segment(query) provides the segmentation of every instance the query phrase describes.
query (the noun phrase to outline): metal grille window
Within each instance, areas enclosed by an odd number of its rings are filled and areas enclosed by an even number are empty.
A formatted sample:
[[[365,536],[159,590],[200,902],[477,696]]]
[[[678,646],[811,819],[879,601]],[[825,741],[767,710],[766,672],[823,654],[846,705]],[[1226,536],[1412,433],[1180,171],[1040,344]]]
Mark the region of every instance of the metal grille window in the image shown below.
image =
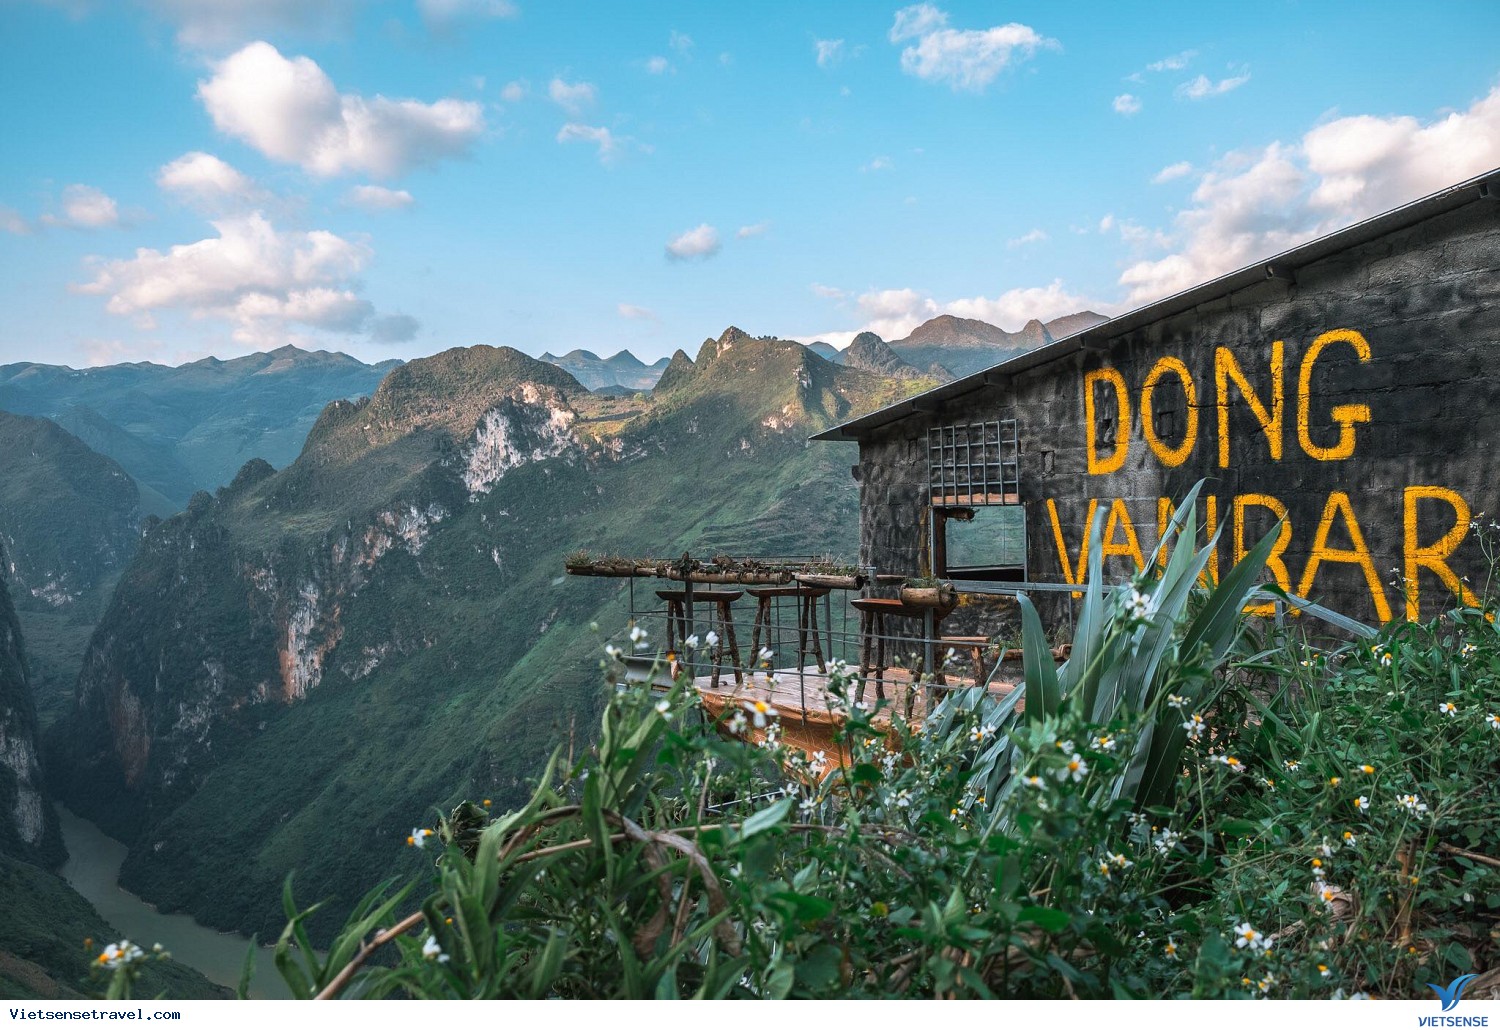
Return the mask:
[[[1011,419],[932,428],[928,432],[930,502],[935,506],[1019,505],[1018,422]]]

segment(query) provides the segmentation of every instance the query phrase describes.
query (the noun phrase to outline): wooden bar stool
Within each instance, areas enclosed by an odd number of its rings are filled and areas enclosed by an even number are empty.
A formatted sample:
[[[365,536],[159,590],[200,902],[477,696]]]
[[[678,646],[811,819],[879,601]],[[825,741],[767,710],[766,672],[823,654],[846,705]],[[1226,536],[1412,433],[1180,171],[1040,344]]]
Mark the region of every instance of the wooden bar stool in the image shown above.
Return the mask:
[[[910,608],[898,599],[876,598],[855,598],[850,601],[851,606],[860,612],[860,636],[861,640],[860,663],[861,684],[856,700],[862,700],[864,683],[873,672],[877,700],[885,700],[883,674],[887,667],[886,654],[887,618],[892,615],[901,616],[921,615],[921,610]]]
[[[988,680],[989,668],[985,658],[985,652],[989,644],[989,638],[982,636],[943,636],[940,643],[946,647],[968,650],[975,670],[975,686],[983,686]]]
[[[736,683],[743,683],[743,665],[738,651],[731,609],[732,602],[740,598],[744,592],[739,590],[693,590],[693,601],[714,605],[716,612],[719,641],[711,656],[713,662],[710,689],[718,689],[720,668],[727,644],[730,666],[733,670]],[[658,590],[656,595],[667,603],[668,651],[675,651],[677,639],[685,640],[688,635],[686,606],[687,590]],[[715,629],[714,618],[710,617],[709,630]]]
[[[772,611],[775,598],[795,598],[799,609],[798,626],[798,668],[802,669],[807,653],[813,654],[820,673],[827,674],[827,667],[820,641],[816,602],[829,593],[829,589],[794,584],[790,585],[754,588],[745,591],[758,601],[753,630],[751,652],[753,662],[758,662],[763,632],[768,645],[772,638]],[[812,649],[807,646],[810,636]]]

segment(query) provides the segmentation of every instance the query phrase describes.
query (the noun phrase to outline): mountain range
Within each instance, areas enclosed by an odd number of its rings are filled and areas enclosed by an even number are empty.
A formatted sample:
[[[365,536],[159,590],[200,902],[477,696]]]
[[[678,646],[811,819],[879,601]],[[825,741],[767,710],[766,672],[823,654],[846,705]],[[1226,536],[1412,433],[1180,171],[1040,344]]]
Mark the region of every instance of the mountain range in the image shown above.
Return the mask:
[[[26,362],[0,366],[0,410],[52,419],[98,452],[117,461],[139,485],[142,511],[163,516],[180,511],[194,492],[226,485],[247,460],[258,457],[279,466],[292,462],[321,411],[331,399],[369,395],[398,361],[369,365],[341,353],[309,352],[291,346],[224,361],[211,357],[174,367],[143,362],[82,369]]]
[[[983,321],[942,314],[918,326],[904,338],[887,342],[871,331],[862,333],[843,351],[821,340],[808,344],[808,349],[829,362],[889,374],[909,376],[931,376],[943,382],[962,377],[1106,320],[1092,311],[1080,311],[1045,323],[1032,318],[1019,332],[1011,333]],[[671,362],[664,358],[648,366],[625,349],[606,360],[587,350],[574,350],[560,357],[545,352],[540,359],[565,369],[591,391],[626,394],[652,389]]]
[[[749,335],[736,327],[648,367],[624,352],[606,360],[582,350],[545,362],[508,348],[471,347],[384,366],[292,350],[172,369],[141,364],[80,372],[33,364],[0,367],[0,407],[30,411],[0,418],[0,530],[17,550],[8,562],[25,601],[10,618],[28,639],[32,705],[30,736],[53,794],[130,846],[121,882],[146,900],[225,929],[279,932],[281,879],[295,868],[300,894],[348,905],[353,890],[401,862],[408,831],[462,796],[513,802],[555,746],[585,747],[598,705],[598,635],[625,626],[631,593],[619,581],[564,579],[567,553],[853,555],[857,549],[857,488],[848,477],[853,445],[807,445],[809,434],[1051,337],[1049,326],[1033,322],[1019,335],[945,316],[890,344],[869,333],[846,350]],[[653,378],[654,386],[590,385],[558,365],[563,359]]]
[[[543,353],[540,360],[556,365],[566,371],[588,390],[596,391],[616,387],[625,392],[649,391],[653,388],[668,364],[668,359],[662,358],[649,366],[625,349],[608,358],[602,358],[588,350],[575,349],[562,356]]]
[[[87,647],[72,710],[46,734],[49,779],[68,805],[132,847],[122,874],[126,887],[168,910],[184,909],[214,926],[269,932],[280,927],[279,883],[291,868],[307,896],[351,901],[350,890],[401,859],[409,828],[463,795],[513,802],[556,745],[586,745],[598,701],[598,639],[587,627],[623,628],[629,596],[619,582],[562,578],[568,552],[853,554],[857,545],[857,493],[848,475],[852,448],[807,445],[808,434],[936,381],[888,377],[832,364],[798,343],[750,336],[732,327],[690,357],[679,351],[649,397],[600,398],[558,367],[503,347],[446,351],[393,369],[369,400],[330,403],[289,467],[252,461],[225,487],[148,530]]]

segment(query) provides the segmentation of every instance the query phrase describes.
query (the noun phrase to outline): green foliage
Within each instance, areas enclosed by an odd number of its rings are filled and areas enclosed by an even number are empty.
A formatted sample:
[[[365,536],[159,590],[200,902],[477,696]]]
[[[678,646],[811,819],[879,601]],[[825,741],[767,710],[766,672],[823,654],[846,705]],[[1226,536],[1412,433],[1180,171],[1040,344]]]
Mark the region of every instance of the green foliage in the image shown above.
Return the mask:
[[[107,943],[120,941],[120,934],[81,896],[59,877],[29,864],[0,856],[0,928],[0,998],[79,997],[104,994],[113,976],[103,977],[98,958]],[[195,971],[175,962],[158,960],[152,951],[153,960],[136,967],[135,993],[147,996],[163,995],[175,998],[223,998],[224,992]]]
[[[786,748],[774,721],[757,747],[737,739],[750,711],[707,719],[686,680],[661,697],[623,681],[623,667],[605,663],[611,691],[597,748],[572,765],[554,760],[525,805],[491,820],[475,805],[438,825],[442,844],[421,909],[403,923],[393,968],[354,963],[332,994],[431,997],[1253,997],[1428,996],[1426,985],[1500,961],[1491,931],[1500,907],[1500,705],[1500,643],[1490,611],[1462,609],[1426,627],[1393,626],[1375,641],[1320,654],[1293,639],[1247,637],[1241,612],[1264,552],[1255,552],[1210,589],[1197,585],[1204,557],[1186,513],[1160,571],[1106,597],[1096,581],[1087,592],[1078,645],[1060,675],[1035,662],[1022,690],[997,703],[967,690],[944,701],[921,724],[850,702],[857,685],[848,668],[835,663],[831,684],[846,717],[834,756]],[[338,939],[366,937],[369,900]],[[1045,653],[1029,624],[1027,653]]]
[[[806,433],[826,425],[830,416],[797,408],[800,346],[754,341],[741,344],[672,396],[632,418],[610,438],[619,446],[511,468],[488,494],[470,497],[452,461],[465,442],[444,428],[456,403],[472,418],[518,385],[500,373],[536,371],[513,352],[490,351],[482,368],[446,360],[430,375],[418,369],[384,397],[330,409],[300,461],[279,473],[251,477],[151,531],[96,636],[97,708],[65,721],[49,736],[48,762],[70,807],[135,845],[121,876],[130,890],[167,910],[274,939],[285,921],[277,900],[286,870],[297,869],[299,892],[331,901],[307,919],[309,937],[322,946],[367,885],[413,865],[398,849],[409,828],[434,803],[447,808],[468,795],[519,808],[530,796],[527,781],[562,741],[585,750],[601,725],[596,655],[586,627],[625,623],[628,595],[622,580],[561,578],[566,557],[584,544],[594,555],[849,554],[857,549],[857,493],[848,477],[853,445],[806,446]],[[341,637],[324,659],[321,682],[293,704],[280,697],[287,611],[303,582],[318,585],[324,617],[336,609]],[[114,758],[120,752],[103,698],[122,681],[140,693],[151,738],[147,773],[128,789]],[[399,542],[366,567],[353,560],[382,515],[437,503],[447,512],[416,555]],[[876,376],[815,365],[810,394],[861,408],[881,400],[888,385]],[[570,392],[581,422],[596,401]],[[779,429],[763,424],[772,415],[793,421]]]

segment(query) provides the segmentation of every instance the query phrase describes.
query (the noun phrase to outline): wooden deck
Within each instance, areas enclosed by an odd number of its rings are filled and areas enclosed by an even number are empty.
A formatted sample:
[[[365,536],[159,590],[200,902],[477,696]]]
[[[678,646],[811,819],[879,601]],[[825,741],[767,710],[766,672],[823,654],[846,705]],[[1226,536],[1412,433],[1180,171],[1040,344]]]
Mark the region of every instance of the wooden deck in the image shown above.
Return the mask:
[[[834,738],[847,719],[847,709],[827,690],[830,678],[812,665],[799,670],[795,667],[771,670],[775,677],[769,679],[765,671],[745,675],[744,682],[736,684],[732,671],[721,672],[716,687],[710,674],[696,677],[693,682],[711,719],[740,708],[750,717],[748,706],[759,700],[768,703],[777,713],[783,744],[810,752],[822,751],[832,759],[841,752]],[[873,725],[888,732],[892,713],[900,713],[917,726],[937,693],[974,687],[973,678],[948,674],[946,687],[929,685],[914,696],[911,674],[905,669],[888,668],[881,679],[888,705],[872,718]],[[991,692],[1000,698],[1015,689],[1020,671],[1018,662],[1013,674],[1007,663],[990,683]],[[750,725],[742,738],[757,743],[764,739],[764,730]],[[873,681],[865,686],[863,701],[873,706],[876,700]]]

